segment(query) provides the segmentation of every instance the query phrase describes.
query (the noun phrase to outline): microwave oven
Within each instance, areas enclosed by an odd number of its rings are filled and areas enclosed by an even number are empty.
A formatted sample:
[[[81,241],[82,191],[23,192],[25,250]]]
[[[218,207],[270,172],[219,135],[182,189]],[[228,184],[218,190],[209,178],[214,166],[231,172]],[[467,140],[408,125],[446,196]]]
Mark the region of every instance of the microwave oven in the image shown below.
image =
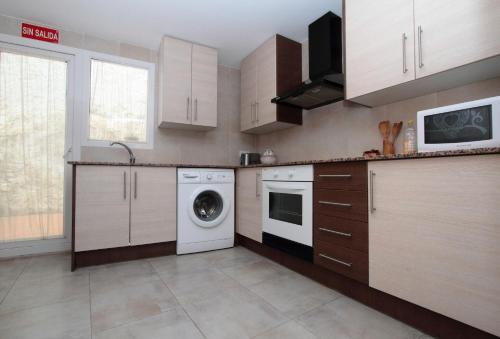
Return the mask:
[[[489,98],[420,111],[417,114],[417,130],[418,152],[426,152],[469,149],[479,148],[500,147],[500,96]]]

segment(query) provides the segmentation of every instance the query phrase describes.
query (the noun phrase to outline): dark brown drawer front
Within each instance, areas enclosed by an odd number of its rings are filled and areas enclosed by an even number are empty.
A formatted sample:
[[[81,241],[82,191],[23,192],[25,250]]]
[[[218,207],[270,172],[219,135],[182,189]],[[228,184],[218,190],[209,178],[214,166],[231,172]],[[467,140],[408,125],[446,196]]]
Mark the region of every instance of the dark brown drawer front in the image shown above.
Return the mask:
[[[337,217],[366,222],[368,221],[368,199],[367,192],[359,191],[342,191],[323,189],[315,189],[313,194],[314,198],[313,209],[315,214],[320,214]]]
[[[366,253],[368,253],[368,223],[360,221],[328,216],[319,214],[314,214],[314,242],[319,241],[324,241],[330,244],[344,247]]]
[[[361,161],[359,162],[333,163],[329,164],[318,164],[314,166],[314,182],[315,188],[324,188],[344,190],[351,190],[366,191],[368,183],[367,176],[367,167],[366,162]]]
[[[314,250],[315,254],[314,259],[314,263],[318,265],[366,284],[368,283],[368,254],[346,248],[322,241],[316,241]]]

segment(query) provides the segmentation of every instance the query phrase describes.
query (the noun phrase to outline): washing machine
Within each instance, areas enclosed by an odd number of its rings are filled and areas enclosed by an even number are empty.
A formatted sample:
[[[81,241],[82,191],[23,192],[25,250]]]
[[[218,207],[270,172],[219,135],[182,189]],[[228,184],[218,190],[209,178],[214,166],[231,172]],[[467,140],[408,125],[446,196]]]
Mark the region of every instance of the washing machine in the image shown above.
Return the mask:
[[[177,254],[184,254],[234,247],[235,220],[234,213],[234,194],[235,188],[234,169],[206,169],[178,168],[177,210]]]

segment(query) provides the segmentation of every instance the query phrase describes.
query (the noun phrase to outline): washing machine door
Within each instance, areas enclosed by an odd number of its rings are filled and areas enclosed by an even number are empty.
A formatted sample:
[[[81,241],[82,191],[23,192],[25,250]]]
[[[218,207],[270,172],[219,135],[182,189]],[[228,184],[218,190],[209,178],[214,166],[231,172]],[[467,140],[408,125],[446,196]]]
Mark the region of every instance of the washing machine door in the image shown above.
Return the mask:
[[[221,224],[227,216],[230,208],[230,202],[218,188],[214,187],[201,187],[194,191],[191,197],[188,207],[189,211],[188,212],[192,221],[200,227],[209,228],[215,227]]]

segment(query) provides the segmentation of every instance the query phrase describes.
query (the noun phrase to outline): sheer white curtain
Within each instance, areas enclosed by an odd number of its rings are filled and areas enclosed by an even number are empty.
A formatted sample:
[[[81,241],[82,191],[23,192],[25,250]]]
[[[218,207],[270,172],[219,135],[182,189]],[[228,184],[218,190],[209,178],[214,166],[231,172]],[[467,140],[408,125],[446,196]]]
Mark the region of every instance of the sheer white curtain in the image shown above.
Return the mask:
[[[103,140],[126,141],[141,143],[147,142],[148,79],[148,70],[124,65],[96,60],[91,60],[91,91],[89,125],[89,139],[94,140]]]
[[[67,77],[67,64],[63,61],[41,57],[14,53],[0,49],[0,242],[53,238],[63,236],[63,202],[65,130]]]

